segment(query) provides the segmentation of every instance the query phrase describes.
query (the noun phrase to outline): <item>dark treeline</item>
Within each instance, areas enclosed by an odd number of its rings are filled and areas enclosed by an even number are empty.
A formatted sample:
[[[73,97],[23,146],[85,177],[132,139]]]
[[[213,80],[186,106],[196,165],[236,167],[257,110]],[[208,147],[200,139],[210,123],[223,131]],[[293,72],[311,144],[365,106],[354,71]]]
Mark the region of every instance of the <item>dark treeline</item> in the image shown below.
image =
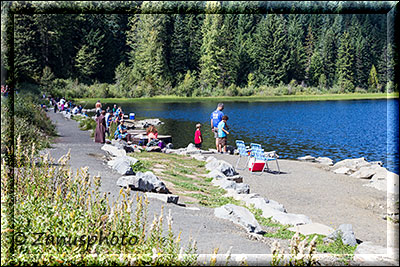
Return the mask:
[[[394,49],[387,41],[387,20],[385,14],[217,14],[222,5],[218,2],[206,2],[206,14],[53,14],[15,15],[15,72],[18,83],[26,82],[39,84],[46,93],[71,97],[136,97],[162,95],[195,96],[215,96],[258,95],[310,93],[383,92],[396,90],[393,82]],[[151,8],[151,3],[144,2],[140,8]]]

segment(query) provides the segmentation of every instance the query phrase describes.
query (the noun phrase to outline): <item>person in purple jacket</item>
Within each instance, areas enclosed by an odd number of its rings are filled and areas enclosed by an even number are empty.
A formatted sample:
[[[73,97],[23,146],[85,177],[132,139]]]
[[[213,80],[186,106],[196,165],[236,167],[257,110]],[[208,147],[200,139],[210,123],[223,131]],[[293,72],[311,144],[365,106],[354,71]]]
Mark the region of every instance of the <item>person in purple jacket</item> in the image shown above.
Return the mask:
[[[219,103],[216,110],[212,112],[210,117],[211,123],[211,128],[214,133],[214,136],[216,140],[216,148],[219,153],[221,151],[219,143],[218,132],[218,125],[220,121],[221,123],[222,118],[224,115],[225,114],[221,111],[224,109],[224,105],[223,103]]]

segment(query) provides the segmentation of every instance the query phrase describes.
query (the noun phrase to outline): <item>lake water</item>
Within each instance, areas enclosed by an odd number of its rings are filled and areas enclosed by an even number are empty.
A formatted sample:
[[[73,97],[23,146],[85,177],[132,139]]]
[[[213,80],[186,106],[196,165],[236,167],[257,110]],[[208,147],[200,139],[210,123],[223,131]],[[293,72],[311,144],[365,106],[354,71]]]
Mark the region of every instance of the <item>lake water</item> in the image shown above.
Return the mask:
[[[251,142],[260,143],[266,151],[276,150],[282,159],[295,159],[300,156],[311,155],[315,157],[324,156],[331,158],[335,162],[348,158],[364,157],[368,161],[382,161],[385,167],[394,172],[399,173],[399,130],[398,99],[384,100],[326,101],[290,102],[226,102],[223,112],[229,116],[228,124],[231,133],[228,137],[228,144],[235,146],[235,140],[239,139],[244,140],[247,146]],[[215,148],[215,140],[210,129],[210,113],[215,109],[218,102],[211,101],[194,103],[133,103],[121,105],[126,115],[133,111],[137,118],[160,118],[165,124],[158,127],[159,133],[172,135],[174,148],[185,147],[190,143],[194,143],[195,124],[199,122],[203,125],[202,132],[204,139],[203,148]],[[112,103],[107,104],[112,108]]]

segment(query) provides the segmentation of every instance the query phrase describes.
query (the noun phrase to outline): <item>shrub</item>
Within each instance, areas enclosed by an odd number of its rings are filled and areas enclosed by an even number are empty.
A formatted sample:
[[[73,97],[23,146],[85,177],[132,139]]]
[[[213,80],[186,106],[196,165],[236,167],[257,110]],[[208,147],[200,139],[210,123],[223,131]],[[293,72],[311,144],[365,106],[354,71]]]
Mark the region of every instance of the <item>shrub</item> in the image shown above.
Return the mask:
[[[14,144],[16,144],[17,138],[19,135],[20,137],[22,145],[29,147],[35,142],[36,147],[41,148],[48,147],[50,143],[49,142],[48,136],[56,136],[55,126],[51,123],[50,119],[46,116],[45,111],[40,108],[38,99],[29,93],[23,92],[15,96],[14,101],[14,129],[9,129],[7,125],[8,123],[7,119],[2,117],[1,123],[2,133],[1,131],[2,149],[1,147],[2,154],[5,153],[5,142],[6,136],[11,134],[11,130],[13,130],[14,136]],[[8,113],[6,102],[7,98],[2,98],[1,113],[4,114]]]

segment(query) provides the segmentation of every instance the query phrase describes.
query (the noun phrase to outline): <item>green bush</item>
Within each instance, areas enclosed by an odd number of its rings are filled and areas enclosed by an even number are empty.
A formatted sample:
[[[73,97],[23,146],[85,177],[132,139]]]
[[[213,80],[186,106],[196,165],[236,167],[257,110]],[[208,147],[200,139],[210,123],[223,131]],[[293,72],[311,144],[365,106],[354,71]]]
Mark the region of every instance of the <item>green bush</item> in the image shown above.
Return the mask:
[[[9,123],[6,116],[2,117],[1,124],[2,131],[1,132],[1,153],[4,154],[6,150],[5,145],[6,136],[10,136],[13,132],[14,138],[14,144],[16,144],[18,136],[23,146],[29,147],[33,144],[40,149],[49,146],[49,137],[56,135],[55,127],[47,116],[44,110],[40,108],[39,104],[40,100],[31,93],[25,92],[15,95],[14,102],[14,126],[11,130],[8,126]],[[7,104],[8,98],[2,98],[1,113],[3,115],[8,113]]]

